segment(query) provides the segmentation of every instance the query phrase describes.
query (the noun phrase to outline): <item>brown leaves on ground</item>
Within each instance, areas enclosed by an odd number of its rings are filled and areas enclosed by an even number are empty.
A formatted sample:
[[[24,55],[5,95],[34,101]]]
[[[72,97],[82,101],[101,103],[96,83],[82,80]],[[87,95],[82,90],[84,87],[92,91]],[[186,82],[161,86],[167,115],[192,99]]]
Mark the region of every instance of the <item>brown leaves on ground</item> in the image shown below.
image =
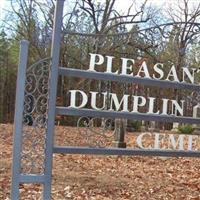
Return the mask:
[[[200,159],[196,158],[175,158],[153,157],[142,157],[136,156],[132,157],[122,156],[108,156],[68,155],[59,154],[54,156],[54,158],[52,192],[52,200],[65,200],[69,199],[80,200],[155,200],[200,200]],[[5,200],[10,198],[11,171],[12,143],[12,125],[0,124],[0,199]],[[39,200],[41,196],[41,185],[23,185],[20,187],[21,195],[21,199]],[[64,133],[72,132],[71,140],[73,140],[73,135],[76,131],[76,128],[64,127],[56,127],[56,143],[62,145],[65,143],[60,143],[66,140]]]

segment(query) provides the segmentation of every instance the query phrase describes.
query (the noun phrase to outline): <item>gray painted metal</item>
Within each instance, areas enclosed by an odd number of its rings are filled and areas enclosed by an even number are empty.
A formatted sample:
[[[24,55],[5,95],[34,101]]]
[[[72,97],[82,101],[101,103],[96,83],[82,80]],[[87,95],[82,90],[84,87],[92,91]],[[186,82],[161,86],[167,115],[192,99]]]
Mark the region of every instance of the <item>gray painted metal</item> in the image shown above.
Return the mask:
[[[43,175],[20,175],[19,178],[20,182],[23,183],[40,183],[44,184],[45,180],[45,176]]]
[[[43,199],[46,200],[50,200],[51,198],[51,189],[52,169],[53,147],[54,130],[55,112],[56,97],[57,89],[58,69],[59,63],[60,47],[61,35],[62,21],[64,0],[57,0],[56,3],[54,18],[53,37],[52,41],[51,56],[52,60],[51,67],[51,71],[49,87],[49,97],[48,112],[47,133],[45,159],[45,172],[44,170],[45,177],[45,181],[43,195]]]
[[[116,155],[137,156],[156,156],[175,157],[200,157],[200,151],[186,151],[180,150],[182,151],[166,150],[152,150],[136,149],[132,149],[126,148],[128,149],[112,148],[98,148],[78,147],[72,147],[74,146],[68,147],[59,147],[55,146],[53,150],[54,153],[58,153],[75,154],[82,154],[101,155]]]
[[[166,115],[151,114],[141,113],[126,112],[102,110],[100,111],[89,109],[78,109],[66,107],[56,107],[56,113],[60,115],[82,116],[89,117],[97,117],[114,118],[133,119],[150,121],[154,121],[173,122],[185,123],[194,124],[198,124],[200,123],[200,119],[199,118],[185,117],[181,117]]]
[[[68,68],[59,67],[59,74],[62,75],[66,76],[75,77],[85,78],[111,81],[115,81],[129,83],[133,83],[151,86],[155,86],[165,88],[171,88],[184,89],[196,91],[200,91],[200,86],[198,85],[186,83],[174,82],[167,81],[163,80],[159,80],[144,78],[137,77],[125,75],[121,75],[111,74],[100,72],[95,72],[91,71],[83,70]]]
[[[20,173],[21,171],[20,166],[21,156],[22,136],[22,131],[23,115],[24,93],[25,89],[26,71],[28,54],[28,50],[29,42],[25,40],[22,40],[20,44],[20,52],[19,57],[18,74],[17,79],[16,98],[15,106],[14,127],[14,136],[13,147],[12,176],[12,180],[11,199],[15,200],[19,199],[19,193]]]

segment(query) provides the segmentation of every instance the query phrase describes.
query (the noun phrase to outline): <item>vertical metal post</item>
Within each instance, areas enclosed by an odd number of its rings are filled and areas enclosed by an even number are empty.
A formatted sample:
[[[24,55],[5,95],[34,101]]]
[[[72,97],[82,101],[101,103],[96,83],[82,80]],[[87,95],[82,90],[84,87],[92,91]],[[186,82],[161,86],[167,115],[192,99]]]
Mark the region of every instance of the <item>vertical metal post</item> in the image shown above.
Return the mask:
[[[16,94],[15,110],[14,123],[14,130],[13,149],[12,170],[12,178],[11,199],[15,200],[19,199],[19,178],[21,171],[20,172],[21,164],[21,151],[23,120],[24,100],[25,81],[26,79],[26,69],[27,65],[28,51],[29,42],[25,40],[22,40],[20,44],[19,64],[18,67],[17,83]]]
[[[43,191],[43,199],[46,200],[50,200],[51,198],[51,187],[52,171],[53,149],[54,130],[55,116],[56,101],[57,87],[58,75],[59,57],[60,53],[61,33],[62,21],[64,0],[57,0],[56,3],[54,18],[53,36],[52,40],[51,55],[52,60],[51,65],[50,77],[49,90],[49,95],[48,112],[47,133],[46,141],[45,158],[45,170],[44,168],[45,181]]]

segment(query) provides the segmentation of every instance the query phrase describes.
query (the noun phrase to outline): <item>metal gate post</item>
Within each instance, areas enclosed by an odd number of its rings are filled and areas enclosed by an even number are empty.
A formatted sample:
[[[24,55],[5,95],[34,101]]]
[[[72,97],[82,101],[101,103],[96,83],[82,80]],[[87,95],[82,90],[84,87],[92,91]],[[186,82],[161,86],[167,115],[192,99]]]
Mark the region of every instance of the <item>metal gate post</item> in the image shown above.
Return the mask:
[[[56,5],[54,17],[54,21],[53,34],[51,52],[51,60],[52,58],[50,72],[49,95],[48,111],[47,132],[46,140],[45,159],[45,170],[44,168],[45,181],[43,191],[43,199],[46,200],[50,200],[51,198],[51,189],[52,169],[53,149],[54,129],[55,117],[56,99],[57,89],[58,73],[59,61],[60,51],[61,35],[62,21],[64,0],[57,0]]]
[[[21,172],[21,164],[20,166],[21,160],[21,155],[22,135],[22,127],[23,123],[24,97],[25,86],[26,74],[27,62],[28,54],[28,50],[29,42],[25,40],[22,40],[20,44],[20,52],[19,57],[18,74],[17,79],[16,98],[15,106],[14,127],[13,148],[12,169],[12,178],[11,199],[14,200],[18,200],[19,198],[19,179]]]

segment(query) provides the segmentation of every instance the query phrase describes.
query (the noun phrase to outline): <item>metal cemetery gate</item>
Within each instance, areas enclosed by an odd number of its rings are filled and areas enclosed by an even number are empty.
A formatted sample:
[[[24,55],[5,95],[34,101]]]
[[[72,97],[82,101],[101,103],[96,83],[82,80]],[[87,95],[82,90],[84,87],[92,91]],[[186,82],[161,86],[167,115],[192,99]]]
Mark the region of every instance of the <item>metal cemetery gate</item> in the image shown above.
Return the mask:
[[[106,118],[119,118],[144,120],[153,121],[178,122],[194,124],[198,124],[200,121],[196,118],[169,116],[162,116],[154,114],[149,114],[108,111],[99,111],[87,109],[75,109],[67,107],[56,107],[56,103],[57,83],[59,75],[65,76],[87,78],[99,80],[108,80],[127,83],[134,83],[155,86],[161,86],[167,88],[186,89],[200,92],[200,87],[196,85],[184,83],[176,83],[121,75],[108,74],[99,72],[95,72],[59,67],[60,41],[61,30],[64,0],[57,0],[54,19],[54,24],[52,46],[51,58],[42,60],[30,67],[26,69],[28,54],[28,41],[22,41],[21,43],[18,74],[16,96],[16,103],[14,133],[13,167],[12,170],[12,190],[11,199],[15,200],[19,199],[19,185],[22,183],[38,183],[43,185],[43,200],[51,200],[51,187],[52,163],[53,153],[84,154],[120,155],[164,156],[175,156],[200,157],[200,151],[184,151],[162,150],[125,149],[115,148],[108,148],[70,147],[62,147],[54,146],[53,140],[54,138],[54,126],[55,116],[58,115],[84,116]]]

